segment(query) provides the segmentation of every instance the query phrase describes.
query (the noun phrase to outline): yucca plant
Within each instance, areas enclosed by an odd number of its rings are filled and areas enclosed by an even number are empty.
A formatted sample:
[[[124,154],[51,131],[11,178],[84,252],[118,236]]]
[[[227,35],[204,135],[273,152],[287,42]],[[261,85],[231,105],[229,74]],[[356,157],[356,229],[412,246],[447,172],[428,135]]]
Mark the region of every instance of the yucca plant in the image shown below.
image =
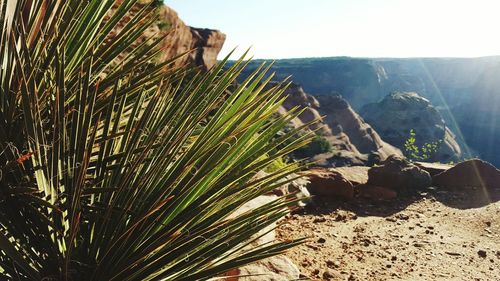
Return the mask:
[[[155,62],[162,37],[138,41],[144,30],[157,19],[151,6],[129,15],[137,0],[18,0],[0,0],[1,33],[0,49],[0,280],[191,280],[206,279],[242,265],[280,253],[301,241],[290,241],[251,248],[250,242],[257,232],[281,218],[296,201],[291,197],[284,197],[263,207],[235,217],[230,215],[246,202],[273,189],[277,183],[301,167],[294,164],[283,167],[264,178],[252,180],[253,175],[277,159],[309,141],[309,136],[296,137],[297,130],[275,137],[285,124],[300,112],[295,111],[273,120],[273,113],[282,101],[282,85],[264,91],[266,69],[261,68],[237,87],[232,86],[246,64],[241,60],[224,71],[224,61],[205,74],[174,68],[175,61]],[[123,25],[125,15],[129,21]]]

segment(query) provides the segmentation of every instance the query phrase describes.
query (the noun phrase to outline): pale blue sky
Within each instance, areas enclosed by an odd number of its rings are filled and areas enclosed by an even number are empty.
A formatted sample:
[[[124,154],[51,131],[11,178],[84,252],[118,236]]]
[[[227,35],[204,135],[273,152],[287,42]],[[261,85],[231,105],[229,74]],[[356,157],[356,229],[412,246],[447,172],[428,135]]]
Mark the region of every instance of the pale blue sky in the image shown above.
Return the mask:
[[[237,46],[242,50],[252,46],[252,54],[257,58],[323,57],[328,56],[381,57],[470,57],[494,55],[500,55],[500,0],[211,0],[165,0],[166,4],[175,9],[186,23],[193,26],[219,29],[227,35],[227,40],[221,55],[225,55],[231,49]]]

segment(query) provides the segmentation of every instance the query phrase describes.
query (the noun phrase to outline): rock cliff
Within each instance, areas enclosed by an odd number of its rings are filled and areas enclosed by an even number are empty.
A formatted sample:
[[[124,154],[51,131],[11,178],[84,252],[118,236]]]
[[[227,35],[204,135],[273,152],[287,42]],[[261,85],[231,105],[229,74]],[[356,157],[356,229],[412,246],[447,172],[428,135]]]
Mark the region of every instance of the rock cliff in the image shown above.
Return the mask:
[[[447,126],[443,118],[437,109],[426,99],[413,92],[407,93],[398,92],[388,95],[379,102],[366,105],[362,108],[361,113],[365,120],[375,128],[387,142],[403,150],[405,142],[408,139],[410,130],[414,130],[416,134],[416,145],[420,147],[426,143],[441,142],[438,151],[434,154],[430,160],[435,161],[456,161],[462,157],[462,151],[453,134]]]
[[[320,164],[328,166],[357,165],[383,160],[392,154],[401,155],[401,151],[389,144],[383,141],[374,129],[361,118],[350,106],[345,100],[338,96],[322,96],[314,97],[304,92],[303,88],[297,84],[293,84],[283,93],[288,96],[284,103],[278,111],[285,112],[293,108],[297,107],[305,109],[303,113],[292,121],[293,127],[298,127],[303,124],[308,123],[316,119],[321,119],[322,121],[311,126],[311,129],[317,130],[318,134],[324,137],[332,144],[333,152],[316,156],[314,160],[318,160]]]
[[[151,0],[139,0],[130,11],[130,15],[124,17],[124,18],[108,39],[112,40],[117,34],[130,20],[132,14],[136,14],[145,8],[154,9],[158,16],[158,21],[146,29],[142,37],[136,43],[136,45],[146,40],[153,38],[165,38],[160,44],[163,49],[158,59],[164,61],[183,54],[187,54],[176,61],[179,66],[187,64],[193,66],[199,67],[201,70],[205,71],[212,67],[217,61],[217,57],[224,44],[226,36],[221,32],[217,30],[190,27],[182,21],[176,11],[165,5],[160,1],[156,1],[157,5],[151,5]],[[115,9],[124,1],[122,0],[116,0]]]
[[[211,68],[217,61],[217,56],[224,44],[226,36],[221,32],[217,30],[190,27],[185,24],[174,10],[164,5],[159,8],[160,20],[157,26],[159,34],[167,35],[164,41],[164,45],[167,46],[163,55],[165,60],[187,52],[193,50],[182,62],[194,65],[199,66],[204,70]]]
[[[449,128],[455,134],[466,158],[479,157],[500,167],[500,146],[496,144],[500,136],[500,78],[500,56],[473,58],[357,58],[343,57],[286,59],[276,61],[270,71],[277,73],[276,81],[292,75],[294,82],[301,84],[307,92],[314,96],[340,93],[358,113],[364,105],[377,102],[393,91],[416,92],[430,101],[441,113]],[[243,79],[263,62],[254,60],[244,72]]]

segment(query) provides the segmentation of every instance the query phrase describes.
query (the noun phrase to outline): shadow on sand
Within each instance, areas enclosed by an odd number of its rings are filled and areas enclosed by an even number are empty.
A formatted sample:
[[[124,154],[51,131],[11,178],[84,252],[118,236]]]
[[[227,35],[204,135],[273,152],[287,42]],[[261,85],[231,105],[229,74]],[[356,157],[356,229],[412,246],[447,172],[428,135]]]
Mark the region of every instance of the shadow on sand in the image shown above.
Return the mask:
[[[376,201],[358,198],[349,201],[343,200],[326,201],[319,198],[313,198],[313,203],[302,209],[297,211],[297,213],[307,213],[316,215],[329,214],[340,209],[350,211],[361,217],[368,216],[372,216],[387,217],[405,210],[410,205],[421,200],[436,200],[449,207],[463,210],[467,209],[480,208],[496,202],[500,200],[500,189],[487,189],[489,190],[472,189],[464,191],[446,191],[437,189],[432,187],[427,190],[412,194],[397,197],[397,199],[384,201]]]

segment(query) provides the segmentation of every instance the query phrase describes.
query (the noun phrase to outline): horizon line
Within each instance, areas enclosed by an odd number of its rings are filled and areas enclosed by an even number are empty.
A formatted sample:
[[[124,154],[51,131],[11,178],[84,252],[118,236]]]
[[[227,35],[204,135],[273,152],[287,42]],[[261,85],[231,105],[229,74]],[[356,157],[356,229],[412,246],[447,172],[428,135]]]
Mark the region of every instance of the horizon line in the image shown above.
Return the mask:
[[[254,61],[261,60],[267,60],[271,61],[282,60],[310,59],[320,59],[341,58],[364,59],[473,59],[496,58],[500,58],[500,54],[495,55],[471,56],[425,56],[405,57],[401,57],[393,56],[395,57],[385,56],[381,57],[375,56],[372,57],[368,56],[352,56],[344,55],[332,56],[328,56],[308,57],[310,56],[302,57],[278,58],[256,58],[249,56],[250,59]],[[218,58],[218,62],[222,60],[226,57]],[[230,61],[234,61],[239,59],[227,59]]]

